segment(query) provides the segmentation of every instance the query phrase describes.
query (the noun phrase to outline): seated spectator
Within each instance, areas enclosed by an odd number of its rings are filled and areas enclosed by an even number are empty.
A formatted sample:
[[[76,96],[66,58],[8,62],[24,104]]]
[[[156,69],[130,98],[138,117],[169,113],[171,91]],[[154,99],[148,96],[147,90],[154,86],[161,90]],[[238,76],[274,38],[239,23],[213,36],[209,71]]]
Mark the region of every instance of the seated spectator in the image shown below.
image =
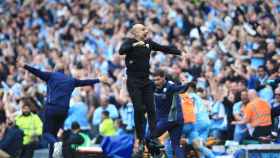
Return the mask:
[[[116,135],[116,131],[117,133],[115,126],[114,127],[114,122],[109,116],[109,112],[107,111],[103,111],[102,114],[102,121],[99,127],[99,131],[100,135],[105,136],[112,136]]]
[[[39,141],[39,138],[42,134],[42,129],[43,131],[42,124],[43,126],[42,122],[37,114],[35,114],[31,113],[30,103],[30,99],[26,98],[23,98],[20,102],[21,106],[22,104],[21,110],[22,108],[22,114],[16,117],[15,122],[18,127],[24,132],[23,143],[23,149],[21,154],[21,158],[29,158],[33,157],[33,154],[35,149],[38,145]]]
[[[90,146],[91,142],[91,141],[90,137],[86,134],[82,132],[81,131],[80,126],[78,122],[73,122],[71,126],[71,131],[65,131],[63,134],[63,156],[69,158],[75,158],[76,156],[75,151],[76,151],[78,147],[85,147]]]
[[[0,157],[3,158],[7,158],[19,156],[20,153],[22,148],[23,136],[23,132],[16,126],[11,124],[9,125],[6,120],[6,117],[2,116],[2,114],[0,114],[0,136]]]
[[[272,123],[271,118],[271,109],[268,103],[258,97],[256,91],[254,90],[249,90],[248,93],[249,102],[246,106],[244,110],[244,115],[245,115],[243,119],[239,121],[233,121],[233,124],[244,124],[248,123],[249,125],[249,131],[251,135],[254,138],[258,138],[263,136],[267,136],[271,134],[271,127]]]

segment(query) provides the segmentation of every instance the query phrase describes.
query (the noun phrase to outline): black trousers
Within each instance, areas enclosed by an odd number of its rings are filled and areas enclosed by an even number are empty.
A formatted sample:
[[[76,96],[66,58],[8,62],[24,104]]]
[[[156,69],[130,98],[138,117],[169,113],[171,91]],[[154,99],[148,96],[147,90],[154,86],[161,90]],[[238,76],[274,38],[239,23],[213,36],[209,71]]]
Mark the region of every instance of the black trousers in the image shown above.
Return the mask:
[[[56,137],[57,134],[60,128],[63,128],[64,122],[67,117],[68,113],[68,109],[66,109],[60,110],[59,108],[55,109],[56,108],[50,109],[51,108],[46,108],[44,112],[43,127],[43,132],[45,133],[49,133]]]
[[[44,135],[50,146],[49,151],[49,158],[52,158],[52,156],[54,148],[54,143],[55,143],[57,138],[57,134],[60,128],[63,128],[64,122],[67,117],[68,108],[67,110],[60,110],[59,108],[55,109],[46,108],[44,112],[43,127],[43,131]]]
[[[149,127],[149,132],[154,133],[156,124],[156,117],[153,92],[154,94],[153,82],[147,78],[136,78],[128,76],[127,83],[127,89],[129,93],[129,95],[132,101],[134,109],[134,119],[135,125],[136,135],[138,139],[143,140],[145,135],[145,113],[147,112]]]
[[[255,128],[255,129],[253,133],[253,137],[256,138],[258,138],[264,136],[269,136],[271,133],[271,126],[258,126],[256,127]]]
[[[20,157],[21,158],[32,158],[34,153],[34,151],[36,147],[37,144],[36,143],[33,143],[29,144],[23,145],[22,151]]]

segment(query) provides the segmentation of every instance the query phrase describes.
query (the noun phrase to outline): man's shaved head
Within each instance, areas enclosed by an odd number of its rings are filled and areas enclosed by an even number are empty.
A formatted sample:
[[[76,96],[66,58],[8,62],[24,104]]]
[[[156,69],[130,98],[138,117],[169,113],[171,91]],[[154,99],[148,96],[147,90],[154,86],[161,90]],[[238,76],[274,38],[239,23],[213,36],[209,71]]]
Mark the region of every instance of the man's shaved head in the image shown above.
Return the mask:
[[[134,24],[131,29],[132,33],[137,30],[140,29],[144,28],[146,27],[142,24]]]
[[[65,67],[64,63],[60,62],[56,63],[55,67],[55,71],[59,71],[64,72],[65,68]]]
[[[257,97],[257,93],[256,90],[252,89],[251,89],[249,90],[248,91],[248,97],[250,101],[256,98]]]
[[[134,25],[133,25],[130,31],[131,33],[134,37],[135,38],[138,40],[141,40],[142,41],[146,39],[148,33],[148,29],[142,24],[136,24]]]

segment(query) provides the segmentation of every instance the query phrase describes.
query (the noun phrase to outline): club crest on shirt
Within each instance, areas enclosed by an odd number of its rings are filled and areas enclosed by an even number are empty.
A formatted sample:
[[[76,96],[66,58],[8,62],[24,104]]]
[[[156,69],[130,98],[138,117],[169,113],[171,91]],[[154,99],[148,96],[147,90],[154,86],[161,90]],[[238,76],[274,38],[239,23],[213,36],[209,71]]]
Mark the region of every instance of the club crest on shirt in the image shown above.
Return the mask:
[[[154,96],[159,97],[163,98],[161,99],[166,99],[167,95],[166,97],[166,94],[162,93],[158,93],[156,92],[155,91]]]
[[[146,47],[149,48],[150,48],[149,44],[145,44]]]

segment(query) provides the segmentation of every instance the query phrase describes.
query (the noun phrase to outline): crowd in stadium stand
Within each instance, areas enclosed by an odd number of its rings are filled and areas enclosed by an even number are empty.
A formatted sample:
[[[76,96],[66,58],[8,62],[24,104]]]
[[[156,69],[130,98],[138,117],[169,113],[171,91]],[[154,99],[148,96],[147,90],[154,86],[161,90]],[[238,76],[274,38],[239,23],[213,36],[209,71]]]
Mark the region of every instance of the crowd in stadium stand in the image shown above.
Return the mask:
[[[280,134],[280,123],[277,117],[272,117],[280,111],[280,2],[275,0],[258,1],[254,0],[162,0],[37,0],[6,0],[0,2],[0,112],[1,126],[4,121],[16,123],[24,132],[23,143],[26,145],[34,140],[34,131],[26,131],[26,126],[30,124],[38,137],[42,134],[42,123],[39,118],[43,119],[44,97],[46,93],[46,84],[20,67],[18,63],[24,63],[44,71],[52,71],[56,63],[61,62],[67,67],[67,73],[79,79],[94,79],[100,74],[109,76],[109,84],[98,84],[77,89],[72,94],[68,116],[65,122],[64,129],[71,129],[72,122],[78,122],[81,129],[87,133],[92,138],[100,134],[109,136],[126,131],[134,131],[134,121],[133,106],[126,89],[126,73],[124,57],[119,54],[119,49],[123,39],[133,24],[142,23],[149,28],[151,39],[163,45],[173,45],[182,51],[182,56],[164,55],[160,52],[153,52],[151,58],[151,72],[159,68],[164,69],[167,73],[168,79],[178,84],[180,78],[184,77],[196,84],[194,92],[203,100],[199,104],[206,108],[210,120],[197,120],[205,123],[202,131],[207,131],[206,135],[200,136],[204,139],[211,136],[219,140],[234,140],[242,143],[251,128],[245,125],[250,125],[256,128],[268,125],[274,135]],[[24,115],[24,108],[32,112],[33,123],[21,120]],[[258,109],[273,120],[268,121],[266,117],[257,118]],[[0,143],[4,136],[4,128],[0,128]],[[196,109],[197,114],[201,113],[200,109]],[[249,116],[244,121],[244,115]]]

